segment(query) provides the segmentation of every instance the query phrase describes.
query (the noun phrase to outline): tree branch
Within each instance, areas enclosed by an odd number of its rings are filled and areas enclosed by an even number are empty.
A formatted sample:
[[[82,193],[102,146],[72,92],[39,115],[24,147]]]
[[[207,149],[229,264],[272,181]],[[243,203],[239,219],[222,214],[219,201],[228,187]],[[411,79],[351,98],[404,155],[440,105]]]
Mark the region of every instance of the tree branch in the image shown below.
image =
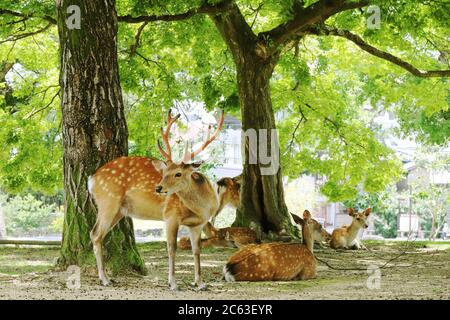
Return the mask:
[[[58,90],[54,96],[52,97],[51,101],[44,106],[37,110],[34,110],[29,114],[25,117],[25,119],[29,119],[38,113],[43,111],[52,105],[56,97],[60,95],[61,89],[58,89]]]
[[[56,25],[57,23],[56,19],[48,15],[42,16],[38,16],[31,14],[27,14],[14,11],[7,9],[0,8],[0,15],[9,15],[17,17],[21,17],[26,19],[33,18],[39,18],[48,21],[49,23],[54,24]]]
[[[260,33],[259,37],[267,38],[275,44],[275,46],[279,46],[288,42],[292,36],[300,34],[311,26],[318,23],[322,23],[331,16],[344,11],[364,7],[369,5],[370,0],[363,0],[356,2],[350,2],[343,0],[321,0],[305,8],[297,6],[293,19],[284,23],[283,23],[269,31]]]
[[[258,55],[264,56],[265,46],[257,46],[257,36],[252,30],[250,26],[246,21],[239,8],[235,3],[231,3],[226,15],[222,14],[209,14],[223,38],[231,52],[235,61],[240,61],[243,50],[247,50],[255,45]]]
[[[3,40],[0,40],[0,44],[7,42],[14,42],[21,39],[32,36],[45,31],[54,25],[52,23],[48,23],[46,26],[37,30],[32,32],[28,32],[12,36],[10,36],[7,38]]]
[[[328,35],[336,36],[348,39],[354,43],[363,50],[369,53],[374,56],[390,62],[406,70],[412,74],[418,77],[428,78],[431,77],[450,77],[450,70],[435,70],[427,71],[421,70],[415,67],[411,64],[387,52],[381,50],[371,45],[364,41],[360,36],[350,32],[350,31],[333,28],[329,26],[326,26],[318,30],[311,30],[311,33],[321,35],[321,34]]]
[[[135,36],[135,42],[130,47],[130,56],[134,56],[136,53],[136,51],[140,45],[140,38],[144,28],[146,27],[149,22],[145,22],[141,24],[138,29]]]
[[[232,0],[225,0],[215,5],[206,4],[198,8],[190,9],[183,13],[178,14],[158,15],[143,15],[135,17],[130,15],[118,16],[118,21],[121,22],[134,23],[138,23],[160,21],[178,21],[187,19],[195,15],[200,14],[211,14],[224,12],[228,10],[233,2]],[[43,16],[37,16],[32,14],[28,14],[22,13],[7,9],[0,8],[0,15],[9,15],[18,17],[29,18],[38,18],[43,19],[53,24],[57,24],[56,19],[52,17],[47,15]]]
[[[119,22],[137,23],[159,21],[178,21],[187,19],[195,15],[200,14],[215,14],[227,11],[230,7],[233,1],[231,0],[225,0],[215,5],[206,4],[198,8],[191,9],[183,13],[178,14],[162,15],[149,15],[133,17],[131,15],[119,16],[118,19]]]

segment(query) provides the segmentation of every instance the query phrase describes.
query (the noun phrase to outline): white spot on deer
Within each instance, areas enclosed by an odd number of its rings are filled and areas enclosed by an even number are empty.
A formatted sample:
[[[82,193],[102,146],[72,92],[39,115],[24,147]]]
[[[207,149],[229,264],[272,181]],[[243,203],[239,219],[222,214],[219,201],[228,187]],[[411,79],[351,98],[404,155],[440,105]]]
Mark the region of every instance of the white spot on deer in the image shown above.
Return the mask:
[[[113,169],[111,172],[112,174],[116,174],[116,170]]]
[[[88,189],[91,194],[92,194],[93,190],[94,183],[95,181],[93,177],[94,176],[89,176],[88,181]]]

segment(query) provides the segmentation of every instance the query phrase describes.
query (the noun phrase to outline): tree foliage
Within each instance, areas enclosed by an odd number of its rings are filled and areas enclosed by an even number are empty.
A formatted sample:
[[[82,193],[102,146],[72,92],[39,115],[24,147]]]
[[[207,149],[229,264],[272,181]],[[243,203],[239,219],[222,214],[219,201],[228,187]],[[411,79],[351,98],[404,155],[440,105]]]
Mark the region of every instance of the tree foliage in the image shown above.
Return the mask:
[[[277,116],[284,174],[295,177],[302,173],[318,174],[327,177],[322,192],[334,201],[355,198],[361,185],[366,192],[379,192],[401,176],[401,164],[392,151],[378,141],[379,132],[367,122],[367,112],[375,113],[385,110],[395,112],[400,121],[400,134],[413,135],[424,142],[442,145],[448,143],[448,109],[450,101],[448,77],[420,77],[391,61],[371,55],[370,47],[358,45],[344,30],[360,37],[368,45],[400,58],[419,70],[448,70],[449,60],[448,36],[450,11],[448,2],[423,0],[406,2],[394,1],[368,1],[381,9],[381,29],[368,29],[367,24],[368,14],[366,7],[340,12],[298,37],[294,36],[283,49],[271,82],[272,98]],[[232,57],[210,18],[203,14],[191,14],[188,19],[181,20],[186,13],[205,6],[205,1],[155,1],[126,0],[118,2],[120,72],[130,136],[130,153],[158,156],[155,144],[165,113],[170,106],[187,112],[192,104],[202,101],[207,109],[222,108],[229,114],[239,117],[239,102],[235,77],[236,69]],[[57,75],[59,67],[53,1],[13,2],[2,0],[0,4],[0,64],[15,63],[5,79],[0,79],[0,142],[0,184],[9,191],[18,192],[28,187],[52,193],[61,187],[61,156],[60,117]],[[322,1],[281,1],[237,0],[237,5],[253,31],[261,37],[281,24],[296,20],[299,10]],[[131,23],[127,17],[148,17],[139,23]],[[221,1],[207,1],[207,6],[218,5]],[[181,18],[172,22],[173,17],[178,14]]]

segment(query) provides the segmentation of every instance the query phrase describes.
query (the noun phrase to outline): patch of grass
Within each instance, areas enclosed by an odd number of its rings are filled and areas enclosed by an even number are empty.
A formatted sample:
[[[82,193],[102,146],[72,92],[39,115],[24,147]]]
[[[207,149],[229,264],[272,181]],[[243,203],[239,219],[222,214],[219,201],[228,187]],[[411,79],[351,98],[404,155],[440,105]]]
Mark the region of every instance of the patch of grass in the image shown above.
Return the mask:
[[[0,274],[15,275],[19,275],[31,273],[42,273],[47,271],[53,266],[50,262],[47,266],[47,264],[43,265],[25,265],[27,264],[19,265],[1,265],[0,268]]]

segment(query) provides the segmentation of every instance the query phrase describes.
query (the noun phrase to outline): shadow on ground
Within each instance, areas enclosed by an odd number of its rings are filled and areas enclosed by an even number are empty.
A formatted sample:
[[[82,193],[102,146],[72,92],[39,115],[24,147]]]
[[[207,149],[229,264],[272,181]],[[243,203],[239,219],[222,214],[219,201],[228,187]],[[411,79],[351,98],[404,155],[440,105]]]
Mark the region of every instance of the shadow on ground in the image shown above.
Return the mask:
[[[69,273],[53,271],[52,268],[58,255],[58,247],[24,247],[20,248],[5,246],[0,247],[0,299],[450,299],[450,242],[397,242],[367,241],[368,251],[336,251],[328,248],[316,250],[316,256],[328,264],[318,262],[318,275],[316,279],[307,281],[245,283],[225,283],[222,279],[222,269],[226,260],[236,250],[230,249],[204,249],[202,253],[202,268],[204,277],[209,286],[207,291],[198,292],[190,285],[193,281],[193,258],[190,252],[178,250],[177,259],[177,279],[181,291],[172,292],[166,287],[167,267],[167,255],[164,242],[152,243],[138,245],[146,263],[149,273],[145,276],[130,274],[116,276],[117,283],[112,287],[103,287],[98,284],[94,268],[85,270],[81,275],[79,288],[73,288],[73,278],[68,278]]]

